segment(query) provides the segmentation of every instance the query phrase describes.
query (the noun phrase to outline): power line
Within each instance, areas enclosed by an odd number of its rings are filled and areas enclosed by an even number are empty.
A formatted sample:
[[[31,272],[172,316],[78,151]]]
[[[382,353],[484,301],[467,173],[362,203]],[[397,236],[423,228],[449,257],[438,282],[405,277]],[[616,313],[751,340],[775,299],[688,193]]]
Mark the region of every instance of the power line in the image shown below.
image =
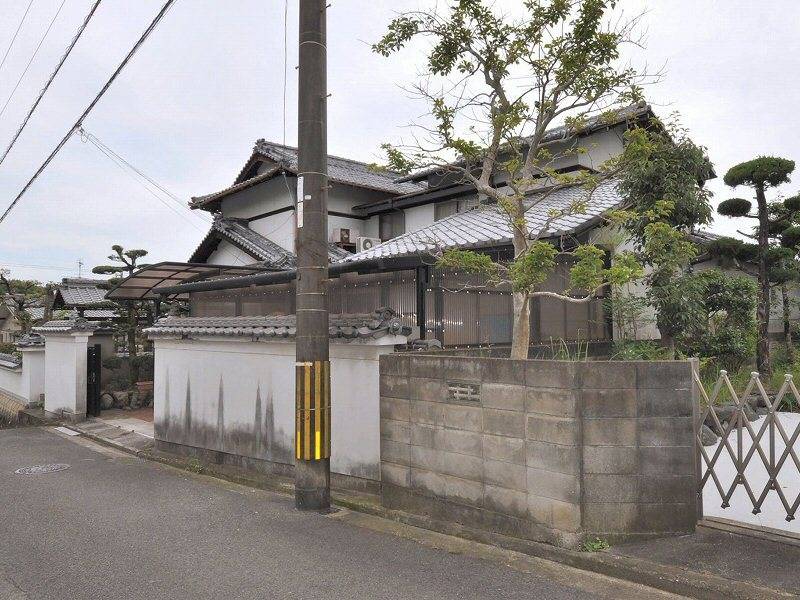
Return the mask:
[[[117,68],[103,87],[42,164],[37,170],[0,217],[1,224],[30,187],[49,164],[73,134],[81,125],[84,120],[103,96],[130,60],[143,44],[176,0],[167,0],[159,12]]]
[[[2,69],[17,37],[26,18],[33,3],[33,0],[30,0],[17,28],[8,46],[0,63],[0,69]]]
[[[14,145],[45,94],[83,33],[99,5],[102,0],[96,0],[70,44],[35,101],[4,152],[0,160],[0,166],[2,164]]]
[[[0,112],[0,117],[3,115],[6,109],[23,79],[50,31],[55,21],[59,15],[66,1],[67,0],[62,0],[61,4],[50,22],[45,32],[34,51],[26,66],[15,85]]]
[[[179,211],[160,196],[156,192],[141,181],[136,179],[134,175],[128,171],[126,171],[126,167],[137,173],[172,199],[176,200],[178,196],[174,196],[159,184],[155,182],[106,146],[101,143],[96,137],[81,129],[83,136],[103,154],[139,183],[146,190],[155,198],[167,208],[186,221],[198,230],[203,231],[197,224],[189,219],[187,214]]]

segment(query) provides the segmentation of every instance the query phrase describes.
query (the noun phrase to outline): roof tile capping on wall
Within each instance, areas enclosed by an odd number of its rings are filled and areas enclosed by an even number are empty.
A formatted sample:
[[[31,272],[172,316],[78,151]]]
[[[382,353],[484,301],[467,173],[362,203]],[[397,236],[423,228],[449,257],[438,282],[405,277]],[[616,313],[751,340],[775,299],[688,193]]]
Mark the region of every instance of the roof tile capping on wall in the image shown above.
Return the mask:
[[[695,474],[694,415],[697,400],[692,377],[693,361],[651,362],[578,362],[500,359],[430,354],[395,353],[381,357],[381,456],[383,501],[387,507],[423,515],[432,520],[570,547],[595,536],[614,541],[693,531],[698,515]]]

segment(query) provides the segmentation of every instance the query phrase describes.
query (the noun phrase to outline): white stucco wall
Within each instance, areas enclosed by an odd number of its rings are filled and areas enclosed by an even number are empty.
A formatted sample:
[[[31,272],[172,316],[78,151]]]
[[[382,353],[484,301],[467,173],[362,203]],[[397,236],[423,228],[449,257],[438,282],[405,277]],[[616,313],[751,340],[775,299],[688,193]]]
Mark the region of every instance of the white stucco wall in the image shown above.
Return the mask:
[[[27,400],[28,404],[34,404],[39,402],[41,397],[45,392],[45,347],[31,347],[22,349],[22,380],[20,390],[20,395]]]
[[[22,383],[23,375],[22,368],[16,368],[16,369],[0,366],[0,392],[10,396],[20,401],[26,400],[22,391]]]
[[[429,204],[410,208],[405,210],[405,229],[406,233],[413,232],[428,226],[434,223],[435,211],[435,204]]]
[[[171,339],[155,338],[155,432],[158,440],[286,464],[294,463],[295,373],[295,346],[293,342],[259,341],[237,338]],[[332,388],[332,450],[331,467],[333,472],[371,480],[380,480],[379,355],[393,351],[394,344],[404,342],[405,338],[387,336],[380,339],[383,345],[360,343],[332,343],[330,347]]]
[[[47,333],[45,349],[45,411],[54,414],[65,413],[80,416],[86,414],[87,348],[89,335],[84,333],[60,334]]]

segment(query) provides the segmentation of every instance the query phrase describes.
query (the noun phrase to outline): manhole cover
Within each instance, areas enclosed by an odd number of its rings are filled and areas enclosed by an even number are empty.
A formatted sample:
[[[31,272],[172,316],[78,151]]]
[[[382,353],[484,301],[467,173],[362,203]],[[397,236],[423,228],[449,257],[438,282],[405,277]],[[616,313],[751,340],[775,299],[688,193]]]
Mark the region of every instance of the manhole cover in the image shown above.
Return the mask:
[[[26,475],[45,474],[65,470],[71,467],[67,464],[48,464],[46,465],[39,465],[21,468],[16,470],[14,474]]]

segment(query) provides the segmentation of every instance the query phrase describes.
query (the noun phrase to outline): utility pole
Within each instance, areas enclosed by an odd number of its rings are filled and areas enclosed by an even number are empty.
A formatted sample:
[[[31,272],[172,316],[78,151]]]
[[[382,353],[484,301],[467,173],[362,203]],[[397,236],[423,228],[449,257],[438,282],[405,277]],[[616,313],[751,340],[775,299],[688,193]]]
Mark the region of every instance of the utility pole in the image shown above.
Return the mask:
[[[299,510],[327,510],[330,506],[330,446],[331,432],[329,338],[329,323],[326,290],[328,267],[327,197],[328,193],[326,104],[327,100],[326,59],[326,0],[299,0],[298,188],[296,214],[297,279],[296,284],[296,421],[295,504]]]

